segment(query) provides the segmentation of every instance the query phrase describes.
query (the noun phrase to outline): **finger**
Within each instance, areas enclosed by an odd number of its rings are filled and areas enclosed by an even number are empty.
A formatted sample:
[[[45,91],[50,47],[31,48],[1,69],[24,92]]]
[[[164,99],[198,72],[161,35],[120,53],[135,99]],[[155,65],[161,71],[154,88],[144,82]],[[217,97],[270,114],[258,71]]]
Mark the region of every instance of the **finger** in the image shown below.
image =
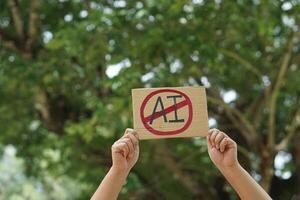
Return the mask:
[[[127,128],[124,133],[124,134],[122,138],[127,137],[127,135],[131,135],[129,134],[134,135],[138,140],[139,138],[139,137],[137,133],[134,129],[128,128]]]
[[[129,144],[131,149],[130,149],[131,151],[129,152],[129,156],[133,154],[137,151],[138,144],[138,140],[136,138],[133,134],[128,134],[127,133],[126,138],[129,139],[131,144]]]
[[[121,154],[125,157],[127,157],[127,156],[129,152],[128,145],[127,147],[126,143],[122,142],[116,142],[112,147],[113,154],[114,153],[123,153]]]
[[[139,136],[136,130],[133,130],[133,134],[139,141]]]
[[[229,141],[227,137],[224,137],[220,143],[220,151],[223,152],[225,151],[227,144],[228,146],[228,141]]]
[[[127,137],[125,138],[120,139],[120,142],[124,142],[128,147],[129,151],[129,153],[134,152],[134,145],[131,140],[131,139]]]
[[[215,138],[215,142],[217,149],[219,149],[219,145],[221,144],[219,144],[221,141],[225,136],[222,132],[218,132],[218,133]]]
[[[214,145],[215,147],[215,138],[217,135],[219,131],[218,130],[214,130],[211,134],[210,140],[213,147]]]
[[[207,138],[207,145],[210,150],[213,146],[211,142],[211,137],[213,130],[214,129],[210,129],[208,132],[208,134],[206,138]]]
[[[124,135],[131,133],[135,132],[134,131],[134,130],[130,128],[126,128],[125,133],[124,131]]]
[[[210,135],[209,135],[206,137],[207,141],[207,145],[210,150],[212,147],[212,145],[210,141]]]
[[[139,144],[139,135],[136,130],[133,129],[132,134],[136,140],[138,142],[134,145],[138,146]],[[135,141],[135,140],[134,139],[134,141]]]
[[[137,144],[138,145],[139,140],[138,139],[134,134],[126,134],[126,136],[125,137],[130,139],[134,146],[134,148]]]
[[[208,133],[209,133],[210,136],[213,132],[220,131],[218,129],[214,128],[212,129],[210,129]]]
[[[228,142],[228,146],[236,148],[237,145],[236,142],[229,137],[227,137]]]

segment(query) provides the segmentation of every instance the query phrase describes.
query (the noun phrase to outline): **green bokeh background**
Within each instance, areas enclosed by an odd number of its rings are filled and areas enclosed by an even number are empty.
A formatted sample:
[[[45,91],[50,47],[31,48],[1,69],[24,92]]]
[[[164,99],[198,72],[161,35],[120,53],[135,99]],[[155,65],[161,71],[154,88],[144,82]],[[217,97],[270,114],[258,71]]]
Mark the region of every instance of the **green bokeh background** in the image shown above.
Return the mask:
[[[89,199],[111,165],[110,147],[115,140],[120,137],[126,127],[132,127],[131,89],[145,87],[188,86],[205,86],[207,90],[210,126],[220,128],[236,140],[239,146],[239,160],[247,170],[270,194],[275,199],[300,199],[300,67],[300,38],[299,27],[300,0],[239,0],[235,1],[215,0],[174,1],[168,0],[123,1],[69,0],[0,0],[0,182],[0,199],[20,200],[25,199]],[[119,199],[171,199],[238,199],[236,194],[211,162],[207,154],[205,139],[198,138],[142,141],[140,158],[127,180]]]

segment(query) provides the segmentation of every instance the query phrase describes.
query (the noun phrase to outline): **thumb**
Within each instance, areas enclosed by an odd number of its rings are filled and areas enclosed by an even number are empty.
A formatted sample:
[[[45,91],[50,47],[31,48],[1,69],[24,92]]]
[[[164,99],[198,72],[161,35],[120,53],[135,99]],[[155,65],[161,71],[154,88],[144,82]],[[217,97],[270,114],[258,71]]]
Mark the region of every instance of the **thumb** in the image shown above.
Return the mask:
[[[210,133],[207,137],[206,135],[207,142],[207,146],[209,150],[210,148],[211,150],[212,146],[210,142]]]

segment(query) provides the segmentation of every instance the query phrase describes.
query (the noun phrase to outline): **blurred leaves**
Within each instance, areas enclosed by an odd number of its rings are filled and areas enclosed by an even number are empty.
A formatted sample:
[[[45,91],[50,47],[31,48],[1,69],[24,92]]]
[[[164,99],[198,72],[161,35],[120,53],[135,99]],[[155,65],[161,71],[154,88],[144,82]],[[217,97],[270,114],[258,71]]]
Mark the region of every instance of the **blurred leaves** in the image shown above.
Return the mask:
[[[5,145],[12,144],[17,150],[17,157],[23,164],[14,163],[15,170],[19,169],[24,178],[18,191],[4,193],[6,197],[14,195],[26,197],[28,191],[34,195],[42,195],[28,198],[48,198],[37,190],[36,182],[40,182],[52,194],[58,184],[60,196],[50,197],[57,199],[67,199],[68,191],[78,191],[71,199],[89,199],[110,165],[110,146],[123,132],[126,127],[132,127],[131,88],[196,85],[206,85],[208,94],[220,99],[228,91],[233,91],[237,98],[227,105],[239,111],[254,125],[257,133],[257,143],[249,145],[226,112],[223,106],[209,103],[209,116],[217,121],[217,126],[230,134],[252,156],[239,156],[246,168],[260,175],[261,151],[256,145],[265,145],[267,131],[268,105],[266,100],[278,73],[290,32],[299,29],[300,2],[296,1],[175,1],[106,1],[48,0],[40,2],[37,27],[38,37],[32,51],[28,53],[24,42],[17,38],[14,23],[6,1],[0,1],[0,144]],[[191,199],[196,198],[184,185],[178,174],[173,174],[156,148],[161,144],[157,141],[141,142],[141,158],[128,179],[119,199]],[[235,193],[231,190],[211,163],[206,152],[205,140],[194,138],[185,140],[179,139],[169,140],[162,144],[168,149],[171,160],[179,166],[179,171],[217,198],[226,196],[230,199],[236,199]],[[300,85],[299,54],[299,33],[297,33],[289,67],[282,84],[277,103],[275,141],[279,142],[285,137],[299,104]],[[28,39],[27,26],[29,21],[30,1],[19,1],[25,28],[24,38]],[[292,172],[296,176],[295,163],[291,162],[284,169]],[[294,191],[289,190],[282,199],[289,199]],[[291,153],[293,147],[290,143],[286,149]],[[295,183],[291,182],[288,187],[293,188]],[[280,191],[286,188],[281,187],[274,190]]]

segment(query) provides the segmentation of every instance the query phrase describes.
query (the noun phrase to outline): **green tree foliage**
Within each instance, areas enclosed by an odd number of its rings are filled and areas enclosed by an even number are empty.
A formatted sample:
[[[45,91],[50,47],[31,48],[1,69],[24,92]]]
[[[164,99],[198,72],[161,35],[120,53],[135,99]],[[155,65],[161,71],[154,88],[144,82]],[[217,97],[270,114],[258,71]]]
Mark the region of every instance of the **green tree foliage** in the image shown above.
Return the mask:
[[[44,180],[46,174],[52,177],[65,177],[81,184],[79,199],[89,199],[110,165],[110,146],[122,133],[126,127],[132,127],[131,89],[141,87],[203,85],[207,87],[210,121],[233,137],[239,143],[239,160],[275,199],[287,199],[300,194],[300,138],[299,133],[300,115],[299,22],[300,4],[299,0],[265,1],[260,0],[216,1],[197,0],[191,1],[157,1],[147,0],[143,1],[45,0],[2,0],[0,5],[0,141],[2,145],[12,144],[17,150],[17,156],[24,160],[24,173],[38,181]],[[236,195],[213,166],[206,153],[205,140],[194,138],[141,142],[141,158],[130,175],[119,199],[237,199]]]
[[[1,199],[20,200],[30,199],[33,200],[41,200],[54,199],[69,200],[74,199],[79,197],[81,189],[81,187],[79,183],[65,176],[56,177],[50,176],[46,170],[42,174],[42,178],[37,178],[27,177],[24,173],[24,164],[23,160],[15,156],[16,152],[15,148],[11,145],[4,148],[4,153],[0,161],[0,177]],[[42,163],[46,164],[46,161],[42,161]],[[47,154],[51,155],[50,150]],[[56,155],[52,153],[52,156]]]

